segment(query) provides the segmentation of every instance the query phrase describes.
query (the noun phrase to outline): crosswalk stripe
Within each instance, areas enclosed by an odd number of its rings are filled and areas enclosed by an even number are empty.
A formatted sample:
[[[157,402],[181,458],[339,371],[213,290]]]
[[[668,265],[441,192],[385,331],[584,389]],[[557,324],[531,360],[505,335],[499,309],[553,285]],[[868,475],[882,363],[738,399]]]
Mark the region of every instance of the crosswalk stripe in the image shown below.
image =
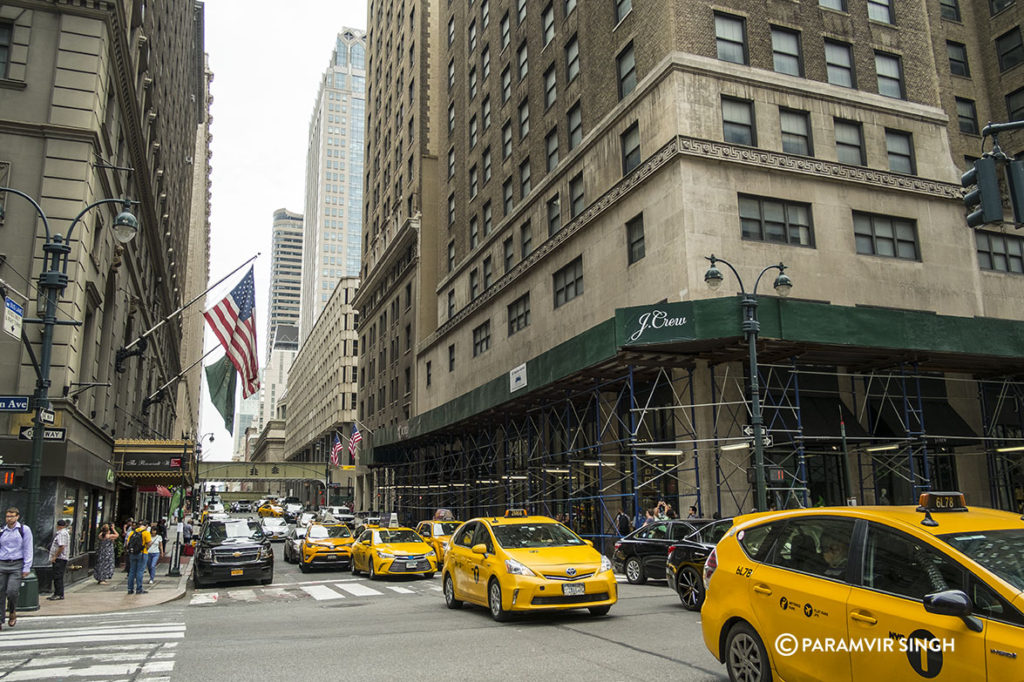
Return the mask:
[[[391,590],[397,593],[404,594],[412,594],[416,591],[403,587],[397,586],[387,586],[387,589]]]
[[[443,591],[441,586],[432,586],[431,585],[430,590],[439,592]]]
[[[355,596],[378,596],[382,594],[380,591],[367,586],[356,583],[348,584],[337,584],[336,587],[349,593]]]
[[[60,679],[65,679],[75,677],[85,677],[118,676],[131,675],[137,671],[142,674],[169,672],[173,670],[174,661],[155,661],[143,665],[140,671],[138,665],[134,663],[104,664],[78,668],[72,668],[68,666],[52,666],[47,668],[21,669],[8,673],[4,676],[5,680],[17,681],[26,680],[37,680],[45,677]]]
[[[219,599],[219,593],[197,593],[193,595],[189,605],[198,605],[214,603]]]
[[[344,596],[324,585],[315,585],[305,586],[305,585],[300,588],[316,600],[327,600],[344,598]]]
[[[61,632],[55,632],[17,639],[5,636],[0,639],[0,650],[41,645],[51,646],[58,645],[62,646],[72,644],[97,641],[102,642],[109,641],[112,635],[108,633],[98,633],[71,635]],[[115,638],[120,642],[168,639],[183,639],[185,634],[183,628],[178,631],[139,633],[118,633]]]
[[[138,623],[115,626],[99,626],[88,628],[75,628],[56,630],[29,629],[13,631],[9,629],[2,639],[3,641],[33,638],[42,634],[51,633],[55,636],[71,636],[96,634],[113,637],[117,636],[121,633],[135,634],[144,633],[159,633],[169,631],[184,631],[185,623],[166,623],[162,624],[146,623]]]

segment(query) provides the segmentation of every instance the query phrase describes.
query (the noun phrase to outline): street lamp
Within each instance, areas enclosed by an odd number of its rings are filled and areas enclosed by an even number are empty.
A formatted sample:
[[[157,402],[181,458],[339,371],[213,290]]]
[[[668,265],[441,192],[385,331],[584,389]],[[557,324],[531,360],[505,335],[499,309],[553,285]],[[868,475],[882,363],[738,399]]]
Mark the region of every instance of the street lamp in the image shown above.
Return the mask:
[[[793,283],[785,273],[786,266],[782,263],[765,267],[757,277],[753,290],[749,293],[745,290],[741,277],[732,264],[727,261],[716,257],[713,254],[705,259],[710,261],[710,266],[703,278],[711,290],[717,290],[723,282],[722,272],[716,267],[716,263],[724,263],[734,274],[740,286],[741,304],[744,314],[742,329],[746,334],[749,351],[749,364],[751,400],[751,418],[754,444],[757,507],[759,511],[767,511],[767,497],[763,445],[763,433],[758,374],[757,341],[760,326],[757,315],[757,288],[764,274],[771,270],[779,270],[773,285],[775,290],[781,296],[789,295]]]
[[[0,186],[0,192],[10,192],[29,201],[43,222],[46,238],[44,245],[44,265],[38,281],[40,295],[45,294],[45,307],[42,319],[28,318],[23,321],[43,324],[43,337],[39,362],[36,366],[37,382],[32,404],[35,411],[31,462],[28,474],[28,498],[25,521],[36,533],[40,530],[37,526],[44,433],[44,425],[53,421],[43,422],[42,413],[50,408],[48,396],[54,329],[55,325],[81,325],[78,321],[56,321],[57,301],[69,282],[67,271],[71,239],[76,225],[89,210],[105,204],[122,204],[122,211],[115,217],[113,229],[117,242],[125,244],[135,237],[139,227],[138,219],[130,212],[131,205],[139,203],[126,199],[104,199],[90,203],[72,220],[66,237],[51,233],[48,219],[37,201],[20,190]],[[34,570],[23,582],[24,588],[19,606],[24,610],[38,610],[38,582]],[[32,357],[31,347],[26,340],[26,345]]]

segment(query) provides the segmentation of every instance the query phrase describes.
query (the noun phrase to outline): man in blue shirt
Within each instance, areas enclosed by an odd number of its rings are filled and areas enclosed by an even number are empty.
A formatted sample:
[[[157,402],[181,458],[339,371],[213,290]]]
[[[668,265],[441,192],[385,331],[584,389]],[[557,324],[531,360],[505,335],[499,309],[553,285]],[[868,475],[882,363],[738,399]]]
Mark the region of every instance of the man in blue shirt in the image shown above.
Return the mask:
[[[6,604],[9,613],[8,624],[14,626],[17,620],[16,608],[22,579],[28,576],[33,563],[33,539],[31,530],[19,522],[20,514],[18,508],[12,507],[6,510],[6,523],[0,530],[0,609]],[[0,624],[4,613],[0,610]]]

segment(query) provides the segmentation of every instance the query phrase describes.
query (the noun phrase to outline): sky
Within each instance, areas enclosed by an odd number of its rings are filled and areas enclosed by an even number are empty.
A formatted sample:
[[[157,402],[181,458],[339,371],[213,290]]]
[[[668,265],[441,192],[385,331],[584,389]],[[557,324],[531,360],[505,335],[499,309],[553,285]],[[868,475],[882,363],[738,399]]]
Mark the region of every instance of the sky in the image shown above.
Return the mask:
[[[262,254],[255,262],[258,343],[261,366],[266,355],[272,213],[282,207],[302,214],[306,152],[310,118],[323,72],[328,67],[337,34],[345,27],[366,30],[366,0],[294,0],[287,2],[260,0],[205,0],[205,48],[212,73],[211,206],[210,283],[218,281],[258,252]],[[203,459],[230,460],[233,440],[209,398],[204,376],[201,402],[200,434],[214,433],[213,442],[203,441]],[[207,294],[207,310],[223,298],[244,274],[244,268]],[[205,350],[209,351],[219,344],[207,327]],[[218,347],[202,364],[207,365],[224,355]]]

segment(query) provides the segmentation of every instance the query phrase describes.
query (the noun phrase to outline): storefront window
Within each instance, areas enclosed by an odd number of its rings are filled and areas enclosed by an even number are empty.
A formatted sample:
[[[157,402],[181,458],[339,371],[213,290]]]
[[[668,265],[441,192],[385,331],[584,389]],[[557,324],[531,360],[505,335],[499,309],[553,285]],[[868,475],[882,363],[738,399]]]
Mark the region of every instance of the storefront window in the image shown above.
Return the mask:
[[[90,539],[92,527],[90,523],[91,502],[92,498],[88,490],[82,490],[79,494],[80,503],[76,515],[76,520],[73,525],[73,535],[75,539],[73,546],[77,553],[81,553],[86,552],[92,549]]]

